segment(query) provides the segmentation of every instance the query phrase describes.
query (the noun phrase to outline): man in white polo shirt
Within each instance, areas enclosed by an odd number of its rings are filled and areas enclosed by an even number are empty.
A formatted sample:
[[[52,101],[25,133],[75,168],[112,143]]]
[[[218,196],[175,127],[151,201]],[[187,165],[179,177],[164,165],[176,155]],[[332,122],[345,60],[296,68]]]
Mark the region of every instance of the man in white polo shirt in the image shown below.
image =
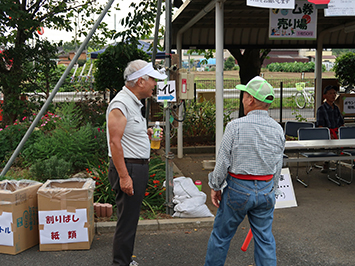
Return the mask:
[[[138,264],[132,261],[132,257],[137,226],[139,218],[141,204],[144,197],[149,175],[150,141],[149,140],[153,132],[151,128],[147,129],[146,121],[141,112],[142,105],[141,100],[151,96],[156,85],[156,79],[163,80],[167,78],[166,74],[161,74],[153,68],[152,64],[142,60],[136,60],[129,63],[124,72],[125,85],[119,93],[113,98],[108,107],[106,115],[107,127],[108,154],[110,158],[110,162],[108,178],[112,187],[116,191],[117,219],[118,217],[113,243],[113,265],[125,266]]]

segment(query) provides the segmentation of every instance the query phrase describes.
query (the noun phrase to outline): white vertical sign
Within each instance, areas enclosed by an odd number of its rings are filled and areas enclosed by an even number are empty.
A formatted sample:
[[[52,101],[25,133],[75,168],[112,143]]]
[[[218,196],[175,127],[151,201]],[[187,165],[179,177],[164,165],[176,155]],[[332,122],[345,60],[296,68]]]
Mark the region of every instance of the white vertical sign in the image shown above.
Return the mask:
[[[275,210],[276,209],[280,208],[297,207],[297,203],[296,200],[293,186],[290,173],[289,168],[283,168],[281,172],[280,180],[279,181],[278,188],[281,193],[276,198]]]

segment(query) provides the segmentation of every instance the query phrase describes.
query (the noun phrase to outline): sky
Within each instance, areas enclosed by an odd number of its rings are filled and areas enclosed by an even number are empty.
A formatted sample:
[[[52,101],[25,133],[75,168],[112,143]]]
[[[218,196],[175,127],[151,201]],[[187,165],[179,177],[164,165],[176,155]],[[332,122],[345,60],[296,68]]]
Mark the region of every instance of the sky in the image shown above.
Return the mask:
[[[114,16],[116,13],[116,30],[118,31],[123,29],[120,23],[121,18],[125,18],[128,12],[133,10],[129,8],[130,2],[138,2],[141,0],[115,0],[111,6],[110,10],[111,12],[111,16],[106,15],[102,21],[107,23],[109,29],[115,29]],[[53,41],[57,42],[61,40],[68,42],[72,40],[75,34],[74,31],[72,32],[61,31],[48,29],[49,28],[44,28],[44,32],[41,36],[48,39],[49,41]],[[106,5],[109,0],[96,0],[102,5]],[[160,18],[161,24],[165,24],[165,17],[163,13]],[[121,9],[118,11],[113,8],[118,4]],[[100,16],[95,14],[94,21]],[[85,37],[83,37],[79,40],[83,41]]]

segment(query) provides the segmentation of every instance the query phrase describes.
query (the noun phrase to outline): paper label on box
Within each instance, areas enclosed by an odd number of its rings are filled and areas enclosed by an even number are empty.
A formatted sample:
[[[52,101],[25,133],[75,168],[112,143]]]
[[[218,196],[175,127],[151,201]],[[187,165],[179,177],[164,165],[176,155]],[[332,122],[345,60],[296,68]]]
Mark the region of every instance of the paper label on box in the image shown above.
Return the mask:
[[[2,213],[0,216],[0,245],[10,246],[14,246],[14,239],[13,233],[11,229],[12,222],[12,213],[8,212],[2,212]]]
[[[75,213],[73,212],[68,212],[67,210],[47,211],[38,211],[39,219],[39,224],[43,226],[43,230],[40,230],[40,244],[54,244],[69,243],[88,242],[88,228],[84,228],[85,224],[87,221],[87,209],[76,209]]]

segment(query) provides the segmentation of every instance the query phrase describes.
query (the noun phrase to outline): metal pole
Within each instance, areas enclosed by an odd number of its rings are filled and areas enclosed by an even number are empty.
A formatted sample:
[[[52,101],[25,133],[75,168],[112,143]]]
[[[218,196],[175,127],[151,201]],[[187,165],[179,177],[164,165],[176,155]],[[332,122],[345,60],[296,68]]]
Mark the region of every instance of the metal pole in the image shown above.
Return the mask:
[[[215,34],[216,38],[215,37],[216,49],[216,141],[216,148],[215,153],[217,158],[218,151],[222,140],[223,134],[223,104],[224,106],[223,97],[223,70],[224,60],[223,56],[224,42],[224,1],[218,1],[215,5],[215,10],[216,16],[215,20],[216,26]]]
[[[170,111],[169,106],[170,108],[170,103],[168,103],[168,108],[166,108],[165,123],[165,136],[166,164],[166,213],[173,215],[173,205],[172,201],[173,195],[173,171],[172,160],[174,157],[173,153],[170,152]],[[169,71],[171,64],[170,52],[171,48],[171,0],[166,0],[166,21],[165,44],[165,65],[167,70],[168,79],[169,81]]]
[[[152,62],[153,68],[155,65],[157,49],[158,36],[159,30],[160,20],[161,10],[161,6],[162,0],[158,0],[157,7],[157,14],[155,26],[155,30],[153,46],[152,58]],[[152,99],[148,98],[146,98],[145,101],[145,116],[147,125],[148,127],[149,120],[150,108]]]
[[[34,120],[14,152],[9,160],[0,174],[0,176],[5,176],[5,175],[11,166],[13,162],[21,150],[37,124],[46,111],[56,94],[68,75],[84,49],[87,44],[96,30],[109,9],[114,1],[115,0],[110,0],[101,14],[95,23],[93,27],[87,36],[72,60],[57,83],[55,87],[47,100]]]
[[[162,0],[158,0],[157,7],[157,14],[155,26],[155,30],[154,39],[153,47],[152,60],[153,66],[154,68],[156,58],[157,48],[158,37],[160,21],[161,9]]]
[[[282,110],[283,104],[283,82],[280,82],[280,123],[282,123],[282,114],[283,108]]]

